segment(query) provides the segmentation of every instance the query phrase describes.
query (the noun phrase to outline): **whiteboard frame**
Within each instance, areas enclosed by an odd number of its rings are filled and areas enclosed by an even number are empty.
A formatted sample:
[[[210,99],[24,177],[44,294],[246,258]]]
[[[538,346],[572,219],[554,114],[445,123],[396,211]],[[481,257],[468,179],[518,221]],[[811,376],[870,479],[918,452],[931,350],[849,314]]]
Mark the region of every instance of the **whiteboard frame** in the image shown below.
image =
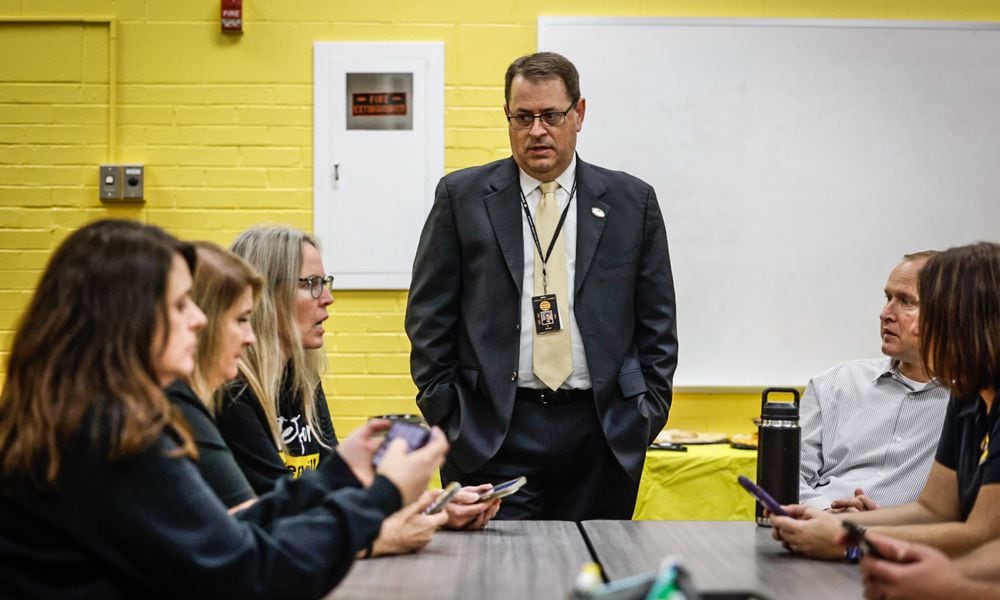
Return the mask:
[[[659,25],[698,26],[781,27],[799,28],[808,27],[893,29],[952,30],[1000,30],[1000,22],[952,21],[941,21],[850,19],[791,19],[716,18],[629,17],[539,16],[538,21],[537,41],[539,52],[548,49],[550,40],[547,35],[552,27],[584,25],[644,26]]]

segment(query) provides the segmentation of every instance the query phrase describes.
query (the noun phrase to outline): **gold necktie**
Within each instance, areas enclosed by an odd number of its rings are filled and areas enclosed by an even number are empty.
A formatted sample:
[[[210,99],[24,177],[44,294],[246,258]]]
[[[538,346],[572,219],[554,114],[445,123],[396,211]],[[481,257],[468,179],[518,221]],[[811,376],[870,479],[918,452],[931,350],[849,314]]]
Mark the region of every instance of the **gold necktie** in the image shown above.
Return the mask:
[[[534,295],[555,294],[562,330],[539,335],[536,329],[533,335],[533,373],[550,389],[557,390],[572,372],[572,361],[569,326],[569,301],[566,270],[565,239],[560,233],[546,264],[547,282],[547,291],[543,291],[542,272],[542,262],[536,250],[534,264]],[[547,251],[561,215],[555,193],[559,186],[555,181],[542,183],[540,187],[542,196],[535,213],[535,222],[540,244],[543,252]]]

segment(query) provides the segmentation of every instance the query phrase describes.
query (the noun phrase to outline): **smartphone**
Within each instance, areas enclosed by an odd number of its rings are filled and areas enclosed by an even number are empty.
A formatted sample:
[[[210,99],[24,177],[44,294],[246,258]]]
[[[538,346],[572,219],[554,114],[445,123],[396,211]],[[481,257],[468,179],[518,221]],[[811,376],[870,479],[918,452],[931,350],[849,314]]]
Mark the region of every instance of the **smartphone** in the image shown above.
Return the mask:
[[[866,527],[848,520],[843,520],[842,524],[847,534],[847,538],[846,542],[848,546],[855,546],[861,549],[862,553],[880,559],[884,558],[866,538]]]
[[[412,451],[425,445],[430,440],[430,430],[424,427],[401,421],[394,421],[381,444],[373,456],[373,464],[377,466],[381,461],[389,445],[394,439],[401,438],[407,442],[408,446],[408,451]]]
[[[787,512],[783,510],[778,502],[768,493],[762,488],[743,475],[739,475],[738,481],[742,487],[748,491],[752,495],[769,511],[774,515],[783,516],[789,516]]]
[[[453,481],[447,485],[439,496],[424,510],[424,514],[435,514],[441,511],[461,489],[461,485],[458,481]]]
[[[499,498],[503,498],[513,494],[519,490],[527,481],[526,477],[522,476],[517,478],[495,485],[492,490],[483,494],[479,497],[478,502],[487,502]]]

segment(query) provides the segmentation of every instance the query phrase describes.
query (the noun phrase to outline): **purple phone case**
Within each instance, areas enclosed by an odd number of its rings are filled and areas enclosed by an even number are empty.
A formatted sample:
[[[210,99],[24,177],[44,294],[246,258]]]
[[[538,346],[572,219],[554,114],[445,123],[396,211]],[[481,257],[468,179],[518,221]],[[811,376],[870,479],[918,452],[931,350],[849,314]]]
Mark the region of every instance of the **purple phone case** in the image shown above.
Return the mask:
[[[865,536],[866,532],[866,528],[853,522],[845,519],[842,524],[847,533],[847,544],[859,547],[864,555],[869,555],[875,558],[884,559],[883,555],[877,551],[871,543]],[[857,559],[861,558],[858,555]]]
[[[773,514],[780,516],[789,516],[787,512],[783,510],[778,502],[762,488],[741,474],[737,480],[749,493],[759,500],[764,507]]]
[[[397,438],[403,438],[407,443],[410,452],[425,445],[428,441],[430,437],[430,431],[423,427],[400,421],[395,421],[392,425],[382,443],[376,451],[373,457],[373,464],[377,466],[381,461],[390,443]]]

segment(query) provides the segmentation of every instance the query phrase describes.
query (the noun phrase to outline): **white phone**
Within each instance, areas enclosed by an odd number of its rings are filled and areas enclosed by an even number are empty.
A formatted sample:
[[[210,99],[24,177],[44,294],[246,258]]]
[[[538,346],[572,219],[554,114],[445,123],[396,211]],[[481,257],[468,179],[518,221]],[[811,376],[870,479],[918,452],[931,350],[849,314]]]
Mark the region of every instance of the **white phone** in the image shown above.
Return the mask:
[[[454,497],[461,489],[461,485],[458,481],[453,481],[447,485],[439,496],[424,510],[424,514],[435,514],[441,511]]]
[[[478,502],[487,502],[498,498],[502,498],[513,494],[526,484],[527,480],[525,476],[524,476],[498,484],[490,491],[483,494],[479,497]]]

